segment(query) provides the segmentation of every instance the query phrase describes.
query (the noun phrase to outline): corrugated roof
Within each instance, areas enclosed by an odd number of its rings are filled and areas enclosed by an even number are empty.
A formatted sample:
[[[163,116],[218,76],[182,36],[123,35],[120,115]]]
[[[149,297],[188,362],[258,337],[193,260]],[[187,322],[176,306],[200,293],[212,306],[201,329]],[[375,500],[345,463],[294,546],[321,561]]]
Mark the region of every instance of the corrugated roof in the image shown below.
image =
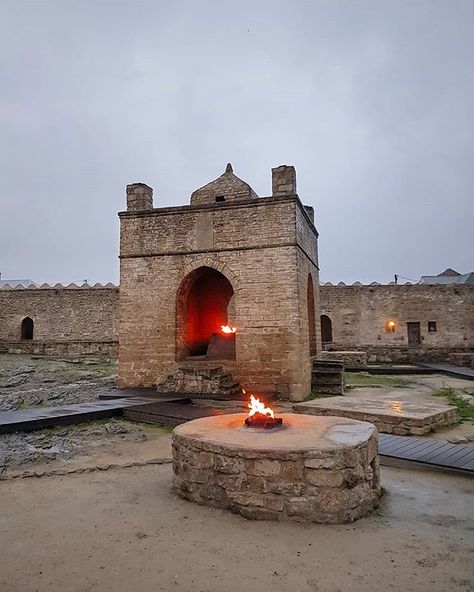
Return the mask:
[[[459,275],[448,275],[426,276],[422,276],[419,283],[424,284],[474,284],[474,272],[470,272],[465,274]]]
[[[11,279],[9,280],[0,280],[0,288],[6,285],[10,285],[11,287],[15,287],[21,285],[25,287],[32,285],[32,284],[36,286],[37,284],[33,281],[29,279]]]

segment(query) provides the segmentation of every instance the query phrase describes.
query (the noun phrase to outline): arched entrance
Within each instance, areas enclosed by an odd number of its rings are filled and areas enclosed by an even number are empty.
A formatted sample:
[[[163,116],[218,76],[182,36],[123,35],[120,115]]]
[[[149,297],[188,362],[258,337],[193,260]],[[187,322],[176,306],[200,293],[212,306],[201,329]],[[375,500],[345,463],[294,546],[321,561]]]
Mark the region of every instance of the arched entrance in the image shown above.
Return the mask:
[[[235,358],[235,334],[227,335],[222,333],[221,326],[230,324],[229,311],[234,292],[230,281],[220,272],[210,267],[205,266],[192,271],[183,281],[178,291],[176,315],[177,325],[177,358],[182,359],[190,357]]]
[[[309,342],[310,356],[316,356],[317,352],[316,331],[315,306],[314,297],[314,292],[312,276],[311,274],[308,275],[307,294],[308,324],[309,338]]]
[[[332,326],[332,322],[329,316],[322,314],[321,317],[321,327],[322,343],[331,343],[333,340]]]
[[[21,327],[21,339],[24,340],[32,340],[33,338],[34,328],[34,324],[33,320],[29,317],[25,317],[22,322]]]

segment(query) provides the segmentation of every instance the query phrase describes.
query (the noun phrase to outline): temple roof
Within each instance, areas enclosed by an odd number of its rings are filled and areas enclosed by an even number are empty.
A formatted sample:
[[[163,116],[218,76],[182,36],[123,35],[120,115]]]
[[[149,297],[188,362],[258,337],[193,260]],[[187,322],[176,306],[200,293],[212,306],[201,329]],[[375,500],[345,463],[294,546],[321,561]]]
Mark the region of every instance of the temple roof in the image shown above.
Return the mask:
[[[250,185],[238,177],[233,172],[232,164],[228,163],[223,174],[214,180],[193,192],[191,196],[191,205],[198,205],[233,201],[240,200],[246,200],[259,197],[256,193],[250,186]]]

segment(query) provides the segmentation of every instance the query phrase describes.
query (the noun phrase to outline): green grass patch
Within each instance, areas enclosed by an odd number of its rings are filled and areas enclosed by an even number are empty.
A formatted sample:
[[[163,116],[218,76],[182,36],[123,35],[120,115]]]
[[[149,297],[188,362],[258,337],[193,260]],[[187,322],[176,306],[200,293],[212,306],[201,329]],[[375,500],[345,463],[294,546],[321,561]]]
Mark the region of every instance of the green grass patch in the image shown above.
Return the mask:
[[[455,405],[458,409],[461,420],[466,420],[474,422],[474,407],[472,406],[466,401],[462,399],[459,392],[454,389],[450,387],[446,387],[438,390],[434,394],[437,396],[441,396],[446,398],[450,404]]]
[[[376,388],[382,388],[386,387],[393,388],[409,388],[412,383],[408,380],[399,376],[383,375],[372,375],[366,372],[345,372],[345,385],[346,389],[363,387]]]

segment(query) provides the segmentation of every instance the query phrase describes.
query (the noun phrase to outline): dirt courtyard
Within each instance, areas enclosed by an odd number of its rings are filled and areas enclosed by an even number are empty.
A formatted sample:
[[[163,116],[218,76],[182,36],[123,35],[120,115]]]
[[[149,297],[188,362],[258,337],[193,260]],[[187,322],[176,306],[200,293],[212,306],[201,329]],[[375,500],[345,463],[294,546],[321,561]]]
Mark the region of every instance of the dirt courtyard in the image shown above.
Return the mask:
[[[427,592],[474,591],[474,571],[472,559],[474,550],[473,481],[465,477],[425,471],[382,467],[382,479],[386,492],[381,508],[376,513],[353,524],[337,526],[258,522],[249,521],[228,512],[195,505],[175,497],[170,491],[172,469],[170,463],[37,478],[17,478],[0,482],[1,497],[0,536],[3,544],[0,559],[0,589],[4,592],[168,591],[199,592],[275,591],[318,592],[385,590]]]
[[[171,436],[169,430],[116,418],[88,423],[0,436],[0,545],[0,592],[155,592],[159,591],[196,592],[357,592],[368,591],[427,592],[474,591],[474,480],[466,476],[418,469],[381,468],[382,484],[386,493],[377,512],[351,525],[332,526],[289,523],[253,522],[227,512],[194,505],[171,494]],[[95,400],[102,393],[114,393],[114,365],[97,360],[51,360],[5,356],[0,361],[0,409],[9,410]],[[374,395],[387,385],[372,377],[353,376],[352,395],[369,387]],[[398,377],[397,388],[415,393],[422,387],[428,392],[446,385],[434,377],[427,377],[428,384],[408,385]],[[448,429],[450,433],[471,438],[473,423],[469,420]],[[437,437],[448,437],[446,429]]]

